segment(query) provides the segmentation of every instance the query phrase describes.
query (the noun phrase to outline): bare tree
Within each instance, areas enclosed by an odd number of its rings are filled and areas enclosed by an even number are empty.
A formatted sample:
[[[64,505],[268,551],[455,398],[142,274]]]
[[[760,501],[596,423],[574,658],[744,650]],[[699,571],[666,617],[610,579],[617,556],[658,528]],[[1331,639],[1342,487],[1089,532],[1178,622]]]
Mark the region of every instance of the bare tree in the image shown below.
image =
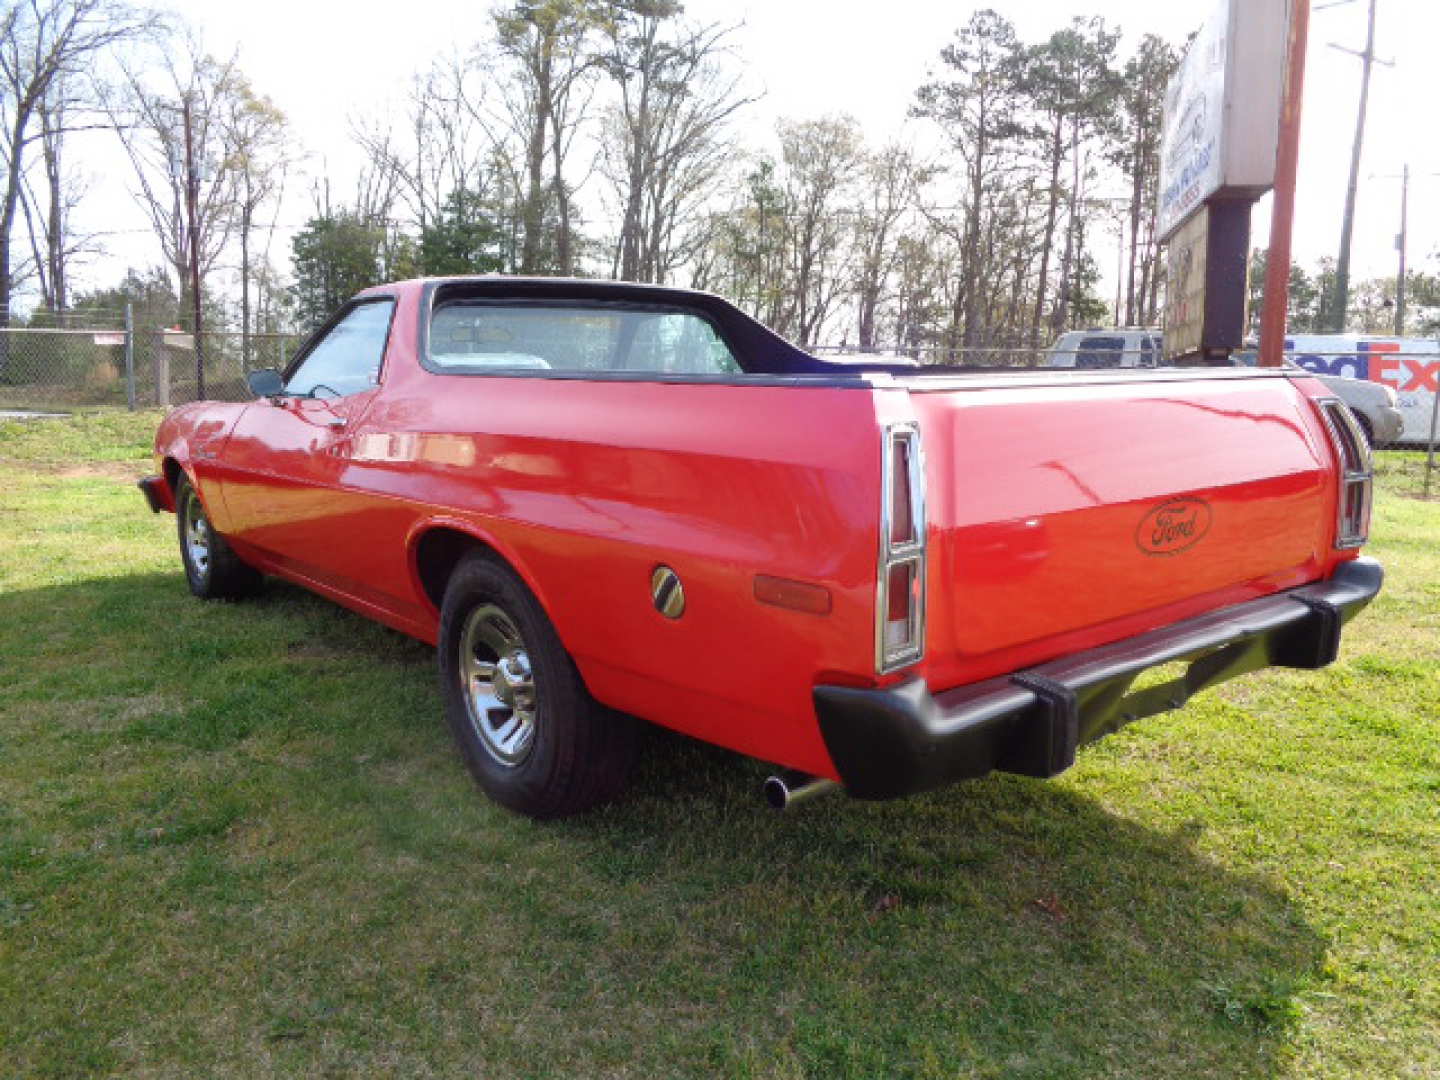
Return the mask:
[[[4,127],[4,184],[0,202],[0,326],[7,325],[14,286],[13,231],[22,200],[27,151],[34,140],[46,140],[52,154],[52,165],[59,176],[59,150],[65,110],[54,107],[72,92],[61,85],[88,76],[100,54],[156,25],[153,17],[114,0],[13,0],[0,8],[0,120]],[[53,248],[47,242],[47,261],[63,262],[64,241],[58,240]],[[49,269],[51,290],[55,286],[55,266]],[[63,228],[63,219],[52,219],[53,229]],[[49,135],[34,130],[41,120]]]
[[[64,151],[68,130],[67,111],[72,101],[67,94],[57,92],[53,99],[42,104],[36,113],[39,124],[39,160],[41,184],[37,185],[30,169],[22,175],[21,210],[24,216],[42,307],[58,313],[68,308],[70,268],[76,257],[96,251],[93,236],[76,234],[71,223],[72,212],[86,193],[86,184],[67,169]]]
[[[856,176],[863,160],[864,148],[857,122],[846,116],[779,124],[790,216],[788,260],[791,283],[789,302],[781,320],[783,332],[792,332],[803,342],[815,342],[838,297],[851,278],[852,238],[856,208],[853,203]]]
[[[227,119],[245,84],[233,60],[222,62],[204,53],[195,38],[186,36],[146,70],[158,70],[154,78],[145,78],[134,65],[127,65],[125,87],[109,104],[114,125],[133,168],[137,199],[149,218],[164,257],[180,283],[181,311],[198,311],[205,280],[222,255],[239,221],[240,174],[227,166],[233,151]]]
[[[975,346],[981,334],[979,281],[985,226],[985,207],[996,185],[1006,183],[1011,166],[1006,150],[1023,133],[1017,117],[1016,88],[1020,73],[1021,49],[1012,24],[992,9],[977,11],[940,54],[950,78],[935,80],[919,88],[914,113],[939,122],[961,160],[961,223],[958,228],[960,264],[951,317],[952,344]],[[940,217],[932,212],[931,223],[939,223]]]
[[[243,364],[249,369],[253,326],[251,296],[254,273],[251,238],[257,216],[270,202],[278,205],[293,158],[290,146],[288,123],[284,115],[269,98],[256,94],[244,77],[235,71],[229,92],[220,100],[220,140],[227,153],[221,167],[235,177],[235,213],[240,250],[241,326]]]
[[[1178,54],[1172,46],[1154,35],[1145,35],[1135,55],[1126,64],[1122,97],[1123,109],[1114,158],[1130,181],[1131,192],[1128,210],[1130,244],[1125,285],[1125,317],[1128,325],[1153,324],[1155,319],[1152,284],[1159,278],[1160,246],[1155,236],[1160,145],[1165,89],[1178,64]]]
[[[693,244],[689,270],[692,286],[721,292],[761,320],[783,331],[782,322],[789,303],[790,287],[787,270],[791,218],[788,197],[773,160],[763,157],[744,163],[734,171],[736,194],[725,208],[703,214],[691,225],[690,234]]]
[[[1087,137],[1113,128],[1112,112],[1120,90],[1120,78],[1111,67],[1120,32],[1106,30],[1103,19],[1094,16],[1073,18],[1071,27],[1054,36],[1066,43],[1060,53],[1058,81],[1062,87],[1070,134],[1069,149],[1071,176],[1065,245],[1062,255],[1060,287],[1051,320],[1052,332],[1057,333],[1065,328],[1076,298],[1074,286],[1075,272],[1083,254],[1084,219],[1080,211],[1085,182],[1091,178]]]
[[[891,145],[876,153],[867,154],[862,170],[863,197],[856,228],[857,262],[855,289],[858,342],[862,349],[875,348],[879,310],[889,280],[901,255],[895,238],[902,220],[913,210],[916,184],[924,180],[929,171],[917,163],[912,152],[901,145]]]
[[[664,282],[691,253],[679,226],[711,195],[733,149],[724,128],[736,112],[753,100],[739,90],[739,76],[725,71],[718,62],[733,28],[679,24],[680,5],[672,0],[610,0],[600,61],[620,96],[604,128],[602,170],[610,185],[621,221],[612,263],[612,275],[627,280]]]
[[[534,274],[549,266],[566,276],[575,273],[577,254],[572,205],[574,190],[566,176],[566,161],[591,93],[595,60],[587,45],[597,25],[597,12],[589,0],[520,0],[494,15],[499,53],[510,62],[515,79],[505,87],[505,106],[513,133],[523,146],[523,181],[521,273]],[[547,211],[554,217],[547,223]]]
[[[489,197],[494,153],[501,138],[496,135],[497,120],[488,113],[485,91],[490,58],[477,54],[468,59],[455,53],[439,60],[413,80],[398,136],[391,121],[362,121],[353,125],[352,136],[366,153],[372,172],[393,175],[397,200],[408,212],[411,220],[422,233],[435,222],[446,199],[458,190],[482,197]]]

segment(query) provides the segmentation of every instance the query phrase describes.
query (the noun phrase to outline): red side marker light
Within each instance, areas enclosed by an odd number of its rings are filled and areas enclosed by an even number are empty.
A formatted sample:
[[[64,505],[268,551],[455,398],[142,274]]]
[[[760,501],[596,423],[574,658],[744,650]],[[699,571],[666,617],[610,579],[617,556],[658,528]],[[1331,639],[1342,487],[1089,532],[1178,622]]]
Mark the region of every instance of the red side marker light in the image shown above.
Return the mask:
[[[753,592],[757,601],[788,609],[816,615],[828,615],[832,609],[832,597],[830,591],[823,586],[766,575],[757,574],[754,579]]]

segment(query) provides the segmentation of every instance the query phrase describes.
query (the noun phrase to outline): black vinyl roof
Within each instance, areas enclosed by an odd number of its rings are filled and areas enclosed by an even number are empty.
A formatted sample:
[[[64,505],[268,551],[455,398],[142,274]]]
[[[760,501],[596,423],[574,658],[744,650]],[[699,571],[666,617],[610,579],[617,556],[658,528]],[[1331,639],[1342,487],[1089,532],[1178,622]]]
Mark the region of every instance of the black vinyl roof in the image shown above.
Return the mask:
[[[492,275],[422,279],[432,296],[441,299],[478,298],[504,300],[661,305],[696,311],[709,319],[721,333],[744,371],[749,374],[802,375],[855,375],[861,372],[917,373],[914,365],[850,360],[843,363],[826,361],[801,349],[718,295],[701,291],[667,286],[589,279]]]

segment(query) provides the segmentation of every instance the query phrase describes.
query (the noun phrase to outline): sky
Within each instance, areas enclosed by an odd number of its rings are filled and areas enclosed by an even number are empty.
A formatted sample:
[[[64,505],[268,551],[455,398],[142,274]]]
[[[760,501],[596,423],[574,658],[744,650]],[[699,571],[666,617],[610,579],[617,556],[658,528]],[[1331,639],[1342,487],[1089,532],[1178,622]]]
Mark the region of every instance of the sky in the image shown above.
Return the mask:
[[[325,0],[177,0],[172,7],[200,31],[207,50],[224,57],[236,50],[247,77],[288,115],[314,174],[327,166],[344,193],[359,160],[348,138],[351,119],[382,114],[402,95],[411,76],[435,57],[486,35],[489,5],[485,0],[409,0],[403,5]],[[852,0],[687,0],[687,14],[700,21],[737,24],[732,45],[751,91],[762,95],[740,122],[742,141],[757,148],[772,146],[775,120],[846,113],[856,117],[873,144],[922,135],[906,114],[916,89],[937,66],[939,51],[978,5],[897,0],[882,4]],[[1357,211],[1352,272],[1358,279],[1395,272],[1402,166],[1411,165],[1410,264],[1440,271],[1440,196],[1440,142],[1433,119],[1440,13],[1438,0],[1378,0],[1376,54],[1395,66],[1375,66]],[[1303,266],[1337,252],[1362,64],[1329,43],[1363,49],[1367,0],[1328,7],[1318,0],[1312,13],[1294,253]],[[1076,16],[1098,15],[1124,31],[1123,53],[1148,31],[1178,43],[1208,15],[1212,0],[1091,0],[1084,5],[1058,0],[993,0],[991,5],[1015,23],[1022,40],[1038,41]],[[96,166],[82,227],[105,233],[108,254],[80,271],[81,286],[112,285],[129,266],[158,263],[157,249],[133,200],[123,158],[97,141],[84,151]],[[299,225],[310,213],[309,180],[294,180],[281,225]],[[1251,244],[1264,247],[1269,233],[1267,199],[1255,217]],[[1113,266],[1116,238],[1113,233],[1095,246],[1102,269]],[[288,264],[285,235],[276,239],[276,262]]]

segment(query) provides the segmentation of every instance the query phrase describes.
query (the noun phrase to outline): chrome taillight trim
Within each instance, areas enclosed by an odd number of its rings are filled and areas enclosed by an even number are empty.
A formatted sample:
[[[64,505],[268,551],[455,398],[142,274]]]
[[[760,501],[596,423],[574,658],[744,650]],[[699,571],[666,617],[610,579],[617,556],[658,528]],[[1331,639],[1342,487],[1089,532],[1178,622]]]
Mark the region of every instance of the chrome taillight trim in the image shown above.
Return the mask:
[[[886,425],[883,430],[879,542],[875,618],[875,649],[877,674],[888,674],[923,659],[925,643],[927,536],[924,460],[919,425],[913,421]],[[908,639],[902,644],[890,647],[886,639],[890,598],[889,585],[892,569],[905,563],[913,566],[915,594],[910,612]],[[893,538],[896,465],[903,448],[910,499],[909,512],[912,525],[910,539],[897,543]]]
[[[1339,475],[1335,547],[1340,550],[1359,548],[1367,542],[1373,492],[1373,457],[1370,445],[1349,407],[1337,397],[1317,398],[1336,456]],[[1352,492],[1356,492],[1359,498],[1352,500]],[[1351,512],[1352,501],[1355,509]]]

